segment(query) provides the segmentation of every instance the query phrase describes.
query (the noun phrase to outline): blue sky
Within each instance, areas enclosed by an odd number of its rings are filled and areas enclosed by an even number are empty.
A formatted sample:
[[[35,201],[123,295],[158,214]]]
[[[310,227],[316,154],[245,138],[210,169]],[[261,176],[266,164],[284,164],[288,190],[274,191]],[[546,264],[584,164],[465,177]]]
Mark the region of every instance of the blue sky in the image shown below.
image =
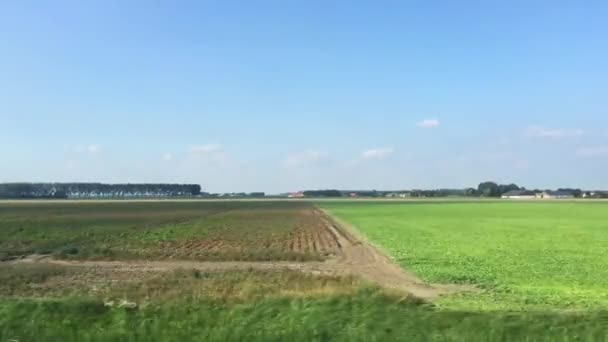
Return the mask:
[[[608,188],[608,43],[608,2],[558,1],[208,1],[0,1],[0,181],[196,182],[208,191],[285,191],[309,188],[422,188],[474,186],[482,180],[513,182],[530,187],[573,186],[587,188]]]

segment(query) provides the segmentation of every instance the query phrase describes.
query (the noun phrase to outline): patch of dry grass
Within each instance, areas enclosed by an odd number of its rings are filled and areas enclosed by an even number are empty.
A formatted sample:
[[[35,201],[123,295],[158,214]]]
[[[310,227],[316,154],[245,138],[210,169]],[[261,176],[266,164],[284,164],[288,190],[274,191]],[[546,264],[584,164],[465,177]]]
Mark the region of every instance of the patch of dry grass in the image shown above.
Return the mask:
[[[188,298],[193,301],[204,300],[227,302],[244,302],[261,299],[282,297],[303,298],[354,293],[367,285],[355,278],[324,275],[316,275],[290,270],[277,270],[213,271],[205,272],[193,269],[182,269],[160,272],[104,269],[42,264],[21,264],[11,266],[5,265],[0,267],[1,276],[0,297],[89,297],[106,300],[127,300],[139,303],[171,302]]]

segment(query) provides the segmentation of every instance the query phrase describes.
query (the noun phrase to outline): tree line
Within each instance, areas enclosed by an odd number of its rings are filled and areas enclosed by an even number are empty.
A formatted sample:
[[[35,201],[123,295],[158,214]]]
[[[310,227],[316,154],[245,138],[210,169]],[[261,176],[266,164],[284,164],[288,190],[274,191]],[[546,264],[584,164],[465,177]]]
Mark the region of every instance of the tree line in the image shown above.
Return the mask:
[[[309,197],[340,197],[344,194],[341,191],[337,190],[305,190],[307,191],[303,191],[304,196]]]
[[[154,184],[150,183],[116,184],[92,183],[0,183],[0,198],[8,198],[12,199],[27,198],[130,198],[163,197],[196,196],[201,194],[201,187],[197,184]]]
[[[452,196],[467,197],[500,197],[507,192],[520,190],[523,191],[529,190],[514,183],[506,184],[501,184],[491,181],[482,182],[475,188],[472,187],[463,189],[432,189],[424,190],[420,189],[388,191],[366,190],[338,190],[334,189],[322,190],[309,190],[303,191],[304,197],[349,197],[353,196],[368,197],[397,197],[397,195],[404,195],[407,197],[448,197]],[[601,192],[596,192],[591,196],[580,189],[564,188],[559,188],[558,191],[562,191],[570,193],[575,197],[581,197],[585,194],[589,197],[596,197],[604,196],[608,197],[608,194]],[[541,192],[544,190],[534,189],[533,192]]]
[[[478,187],[476,191],[471,194],[484,197],[499,197],[508,192],[515,190],[530,191],[535,193],[539,193],[545,191],[552,191],[549,189],[542,190],[538,189],[529,190],[524,187],[520,187],[515,184],[507,184],[509,185],[498,184],[494,182],[481,182]],[[584,192],[580,189],[576,188],[558,188],[557,191],[569,193],[573,195],[573,197],[578,198],[583,197]]]

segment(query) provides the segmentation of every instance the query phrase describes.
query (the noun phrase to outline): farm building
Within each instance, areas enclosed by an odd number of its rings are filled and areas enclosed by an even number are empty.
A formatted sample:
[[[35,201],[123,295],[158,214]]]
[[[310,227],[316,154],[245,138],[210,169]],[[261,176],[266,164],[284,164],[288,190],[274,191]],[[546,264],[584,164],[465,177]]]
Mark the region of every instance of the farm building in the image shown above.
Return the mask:
[[[608,198],[608,191],[587,191],[582,194],[583,199],[584,198]]]
[[[505,199],[533,199],[537,198],[537,194],[536,193],[532,191],[522,190],[514,190],[503,194],[501,197]]]
[[[385,197],[397,198],[395,197],[402,198],[407,198],[411,197],[411,194],[408,192],[390,192],[392,193],[387,193],[386,192]]]
[[[544,191],[535,195],[537,196],[535,197],[542,199],[565,199],[574,198],[574,197],[573,193],[566,191]]]

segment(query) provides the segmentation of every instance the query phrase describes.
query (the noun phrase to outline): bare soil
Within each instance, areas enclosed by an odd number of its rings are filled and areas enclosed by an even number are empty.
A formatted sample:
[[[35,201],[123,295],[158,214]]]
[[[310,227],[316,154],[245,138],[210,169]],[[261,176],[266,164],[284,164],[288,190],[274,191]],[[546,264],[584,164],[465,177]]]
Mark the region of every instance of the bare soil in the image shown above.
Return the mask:
[[[324,261],[293,262],[287,261],[252,262],[248,261],[218,261],[206,262],[179,260],[161,261],[80,261],[57,260],[45,255],[34,255],[24,258],[6,262],[11,264],[40,263],[104,270],[104,274],[113,273],[130,273],[136,278],[136,274],[152,272],[165,272],[180,269],[193,269],[205,272],[218,272],[234,270],[295,270],[315,274],[357,276],[369,282],[378,284],[383,287],[407,293],[422,299],[429,300],[444,294],[474,290],[474,288],[456,285],[428,284],[403,269],[383,253],[359,236],[347,224],[337,222],[327,214],[316,208],[310,210],[309,215],[314,215],[322,229],[297,231],[290,241],[286,242],[288,249],[299,252],[320,252],[331,257]],[[213,243],[186,247],[200,249],[225,247],[222,241],[213,241]]]

